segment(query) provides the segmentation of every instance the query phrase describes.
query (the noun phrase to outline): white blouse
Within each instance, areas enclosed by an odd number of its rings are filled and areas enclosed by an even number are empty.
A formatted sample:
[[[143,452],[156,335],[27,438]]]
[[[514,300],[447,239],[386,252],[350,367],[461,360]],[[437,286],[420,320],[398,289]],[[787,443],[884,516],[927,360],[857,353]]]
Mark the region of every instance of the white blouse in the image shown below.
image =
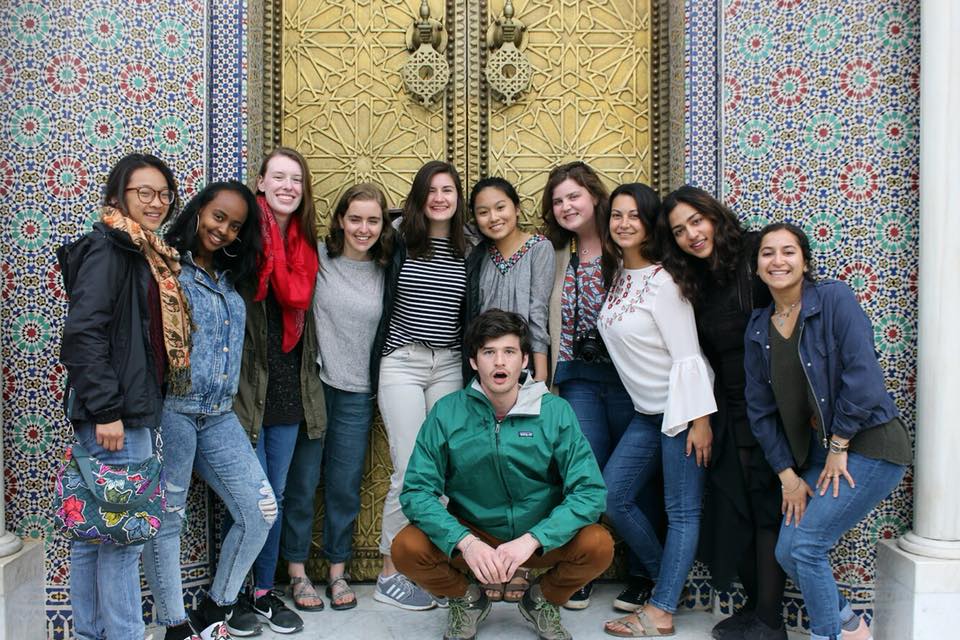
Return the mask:
[[[713,374],[700,349],[692,305],[684,299],[672,277],[658,264],[638,269],[622,269],[607,295],[599,316],[598,327],[616,369],[638,412],[646,414],[663,414],[662,433],[673,437],[683,431],[691,420],[714,413],[717,409],[713,389]]]

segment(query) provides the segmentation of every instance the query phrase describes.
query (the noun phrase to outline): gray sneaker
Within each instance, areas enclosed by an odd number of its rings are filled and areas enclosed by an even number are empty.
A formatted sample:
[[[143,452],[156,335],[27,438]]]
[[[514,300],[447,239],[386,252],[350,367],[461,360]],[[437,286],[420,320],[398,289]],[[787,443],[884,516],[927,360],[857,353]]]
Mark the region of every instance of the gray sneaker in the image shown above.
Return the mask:
[[[560,607],[547,601],[544,597],[539,583],[531,586],[518,604],[519,609],[524,618],[533,624],[536,628],[539,640],[572,640],[572,636],[562,624],[560,614]]]
[[[448,625],[443,637],[446,640],[472,640],[476,637],[479,624],[487,617],[491,608],[491,602],[483,591],[475,584],[471,584],[463,598],[448,598]]]
[[[405,610],[420,611],[434,608],[436,604],[433,596],[412,582],[399,572],[388,577],[378,576],[374,597],[376,601],[395,606]]]

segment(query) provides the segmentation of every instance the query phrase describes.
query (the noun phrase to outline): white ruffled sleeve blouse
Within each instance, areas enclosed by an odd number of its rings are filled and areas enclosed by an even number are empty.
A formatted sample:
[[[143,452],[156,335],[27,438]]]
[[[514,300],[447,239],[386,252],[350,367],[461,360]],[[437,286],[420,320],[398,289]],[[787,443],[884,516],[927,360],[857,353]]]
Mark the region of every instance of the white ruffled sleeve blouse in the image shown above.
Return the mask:
[[[599,317],[598,326],[612,360],[638,412],[646,414],[663,414],[662,433],[673,437],[683,431],[691,420],[714,413],[717,409],[713,389],[713,373],[700,350],[692,305],[684,299],[671,276],[657,264],[639,269],[623,269],[608,293]]]

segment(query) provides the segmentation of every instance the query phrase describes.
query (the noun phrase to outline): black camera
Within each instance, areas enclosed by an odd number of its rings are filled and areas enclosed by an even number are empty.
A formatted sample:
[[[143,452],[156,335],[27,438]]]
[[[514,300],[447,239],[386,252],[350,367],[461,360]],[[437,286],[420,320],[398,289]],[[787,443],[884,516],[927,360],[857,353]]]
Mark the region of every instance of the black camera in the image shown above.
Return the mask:
[[[597,329],[593,328],[576,338],[573,343],[573,355],[575,359],[579,359],[586,363],[603,362],[609,362],[609,358],[607,350]]]

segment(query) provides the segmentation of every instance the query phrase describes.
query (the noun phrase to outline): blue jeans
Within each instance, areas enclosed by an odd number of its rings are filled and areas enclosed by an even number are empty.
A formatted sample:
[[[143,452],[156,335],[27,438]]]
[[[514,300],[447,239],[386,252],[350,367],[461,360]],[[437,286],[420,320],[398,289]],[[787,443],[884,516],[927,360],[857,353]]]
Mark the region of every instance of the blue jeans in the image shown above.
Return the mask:
[[[277,502],[278,513],[276,521],[272,525],[262,548],[253,565],[254,585],[256,589],[273,589],[278,557],[285,487],[290,466],[298,436],[299,424],[262,425],[256,448],[256,454],[271,485]]]
[[[827,450],[812,440],[810,452],[810,467],[801,475],[814,491],[798,526],[781,526],[776,552],[777,559],[787,574],[800,587],[810,619],[811,640],[838,639],[841,634],[841,622],[850,617],[849,605],[838,590],[829,561],[829,553],[842,535],[869,514],[875,506],[895,489],[905,473],[905,467],[887,461],[868,458],[852,452],[848,453],[847,468],[857,487],[851,488],[842,477],[838,497],[834,498],[831,489],[822,497],[816,489],[816,481],[824,466]]]
[[[218,415],[184,414],[165,409],[162,418],[163,452],[167,502],[159,534],[145,545],[143,556],[144,571],[156,601],[157,621],[164,626],[174,626],[187,620],[183,599],[180,564],[180,535],[185,516],[185,507],[193,468],[224,502],[231,515],[232,523],[225,535],[209,596],[217,605],[229,605],[234,603],[248,571],[261,549],[277,513],[276,499],[246,434],[232,411]]]
[[[322,474],[324,478],[324,503],[323,554],[330,563],[346,562],[351,556],[354,524],[360,508],[360,490],[369,432],[373,415],[372,394],[340,390],[323,383],[328,421],[325,439],[309,439],[302,429],[299,434],[286,486],[281,539],[281,555],[289,561],[301,563],[308,559],[314,518],[314,497]]]
[[[695,556],[698,539],[705,473],[704,468],[697,466],[695,454],[686,455],[685,451],[688,429],[670,438],[661,432],[662,415],[636,414],[602,472],[608,491],[606,515],[656,582],[650,602],[662,610],[673,613]],[[668,522],[665,545],[661,545],[654,526],[637,502],[638,496],[658,489],[650,483],[662,463],[664,480],[663,490]]]
[[[96,544],[88,542],[73,541],[71,545],[70,594],[76,640],[143,640],[145,628],[143,618],[139,571],[139,560],[143,545],[118,545],[106,542]],[[153,449],[153,431],[146,428],[125,428],[124,433],[124,447],[112,453],[96,443],[94,424],[84,424],[75,426],[77,442],[101,462],[120,465],[140,462],[149,457]]]
[[[576,378],[559,384],[559,395],[570,403],[586,438],[602,472],[634,416],[635,412],[631,398],[621,383],[606,383]],[[659,522],[660,502],[648,492],[643,492],[637,498],[637,504],[651,520]],[[628,573],[634,576],[646,573],[645,568],[633,552],[628,550],[627,557]]]

